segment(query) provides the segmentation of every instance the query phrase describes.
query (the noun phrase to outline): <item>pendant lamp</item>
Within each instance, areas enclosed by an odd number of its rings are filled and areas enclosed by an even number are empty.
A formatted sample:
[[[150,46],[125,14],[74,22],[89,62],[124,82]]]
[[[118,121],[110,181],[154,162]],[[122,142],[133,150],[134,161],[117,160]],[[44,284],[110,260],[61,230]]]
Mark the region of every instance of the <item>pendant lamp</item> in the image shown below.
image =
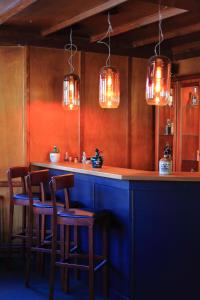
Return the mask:
[[[146,89],[146,98],[147,104],[152,105],[163,106],[169,104],[170,100],[171,73],[171,62],[169,58],[160,54],[160,46],[163,40],[163,35],[161,25],[162,18],[161,20],[160,3],[159,5],[159,41],[155,47],[155,55],[149,59],[148,64],[147,70]],[[158,49],[158,54],[157,51],[157,47]]]
[[[110,62],[110,33],[112,32],[112,28],[110,20],[110,16],[108,12],[108,30],[105,36],[99,41],[97,42],[106,45],[108,49],[108,56],[106,61],[106,65],[100,70],[99,79],[99,103],[102,109],[103,108],[118,108],[120,101],[120,78],[119,71],[115,68],[111,67]],[[106,38],[108,38],[108,43],[102,41]]]
[[[77,47],[73,44],[72,39],[72,30],[71,28],[70,35],[70,43],[66,45],[65,46],[65,50],[70,52],[70,57],[69,55],[68,63],[70,67],[70,73],[66,75],[65,75],[63,83],[63,103],[64,107],[68,110],[75,110],[79,109],[80,103],[80,79],[78,75],[74,73],[73,61],[73,57],[76,53],[77,51]]]

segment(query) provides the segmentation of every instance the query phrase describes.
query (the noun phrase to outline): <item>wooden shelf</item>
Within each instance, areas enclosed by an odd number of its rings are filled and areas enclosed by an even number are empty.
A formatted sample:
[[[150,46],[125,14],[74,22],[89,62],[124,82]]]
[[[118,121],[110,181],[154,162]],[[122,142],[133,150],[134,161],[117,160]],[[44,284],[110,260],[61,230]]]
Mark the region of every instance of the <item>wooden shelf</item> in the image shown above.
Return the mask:
[[[159,136],[164,136],[169,137],[169,136],[173,137],[175,135],[173,134],[159,134]]]

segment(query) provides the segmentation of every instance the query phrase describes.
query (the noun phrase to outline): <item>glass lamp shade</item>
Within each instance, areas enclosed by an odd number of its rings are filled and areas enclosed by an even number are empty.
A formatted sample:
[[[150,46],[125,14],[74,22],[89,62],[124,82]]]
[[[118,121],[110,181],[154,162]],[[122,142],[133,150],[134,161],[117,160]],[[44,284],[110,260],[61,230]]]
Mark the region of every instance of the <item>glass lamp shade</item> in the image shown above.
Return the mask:
[[[80,79],[78,75],[74,74],[70,73],[72,74],[69,74],[64,77],[63,86],[63,102],[64,108],[65,106],[67,110],[76,110],[79,108],[80,104]]]
[[[120,84],[119,73],[115,68],[109,67],[103,67],[100,72],[99,83],[99,101],[101,108],[118,108],[120,101]]]
[[[170,61],[167,57],[159,55],[158,56],[154,56],[149,59],[147,70],[146,89],[146,98],[147,104],[152,105],[162,106],[167,105],[170,100],[170,96],[171,74],[171,63]]]

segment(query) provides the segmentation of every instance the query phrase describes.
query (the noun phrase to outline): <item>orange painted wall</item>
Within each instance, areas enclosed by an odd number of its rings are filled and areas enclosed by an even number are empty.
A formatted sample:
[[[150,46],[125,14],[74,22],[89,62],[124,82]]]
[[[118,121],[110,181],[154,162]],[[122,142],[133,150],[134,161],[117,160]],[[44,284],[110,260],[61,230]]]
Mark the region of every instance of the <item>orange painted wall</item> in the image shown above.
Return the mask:
[[[49,159],[49,153],[54,145],[60,148],[62,161],[66,151],[73,157],[77,156],[81,157],[81,152],[86,151],[87,156],[92,156],[96,147],[103,151],[104,161],[105,165],[151,170],[153,168],[154,154],[154,139],[153,112],[152,108],[147,106],[144,98],[146,65],[146,60],[134,59],[123,56],[112,56],[112,65],[120,70],[121,92],[121,97],[119,109],[112,110],[100,109],[98,98],[99,80],[99,72],[101,67],[105,65],[106,55],[97,53],[78,53],[75,63],[77,72],[81,75],[81,106],[79,112],[65,112],[61,104],[62,102],[62,84],[63,78],[67,70],[67,54],[62,50],[30,47],[30,63],[29,74],[30,78],[29,121],[29,161],[44,161]]]
[[[82,150],[86,151],[88,156],[92,156],[96,147],[103,151],[104,160],[106,165],[125,167],[128,167],[128,158],[127,154],[128,148],[128,57],[112,56],[112,66],[116,67],[120,71],[121,93],[120,105],[118,109],[100,109],[98,98],[99,88],[99,72],[101,67],[105,65],[106,55],[94,53],[85,53],[85,70],[84,74],[85,86],[85,94],[82,109],[82,117],[81,121],[82,131],[82,142],[81,144]]]
[[[62,50],[30,47],[30,68],[29,72],[30,80],[30,96],[28,108],[29,122],[29,161],[40,161],[49,160],[49,153],[55,144],[60,150],[62,159],[64,158],[64,154],[67,150],[71,155],[76,156],[79,150],[79,111],[72,111],[74,112],[65,111],[62,105],[62,84],[64,76],[68,71],[67,54]],[[74,65],[78,74],[80,69],[79,64],[79,53],[76,54]]]

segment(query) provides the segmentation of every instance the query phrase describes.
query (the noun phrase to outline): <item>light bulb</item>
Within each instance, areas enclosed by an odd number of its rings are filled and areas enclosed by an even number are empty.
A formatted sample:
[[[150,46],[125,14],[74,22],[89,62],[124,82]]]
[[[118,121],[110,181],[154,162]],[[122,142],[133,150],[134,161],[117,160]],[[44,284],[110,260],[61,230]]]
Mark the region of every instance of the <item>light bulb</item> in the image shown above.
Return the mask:
[[[66,109],[71,110],[76,110],[79,108],[80,104],[80,80],[78,75],[74,74],[69,74],[65,76],[63,84],[63,104]]]
[[[120,90],[119,73],[118,71],[111,67],[103,67],[101,70],[100,74],[99,85],[99,102],[101,107],[104,108],[116,108],[119,106],[120,98]]]
[[[162,106],[167,105],[170,99],[170,91],[171,79],[170,75],[171,73],[171,63],[170,61],[167,57],[159,55],[150,58],[148,64],[147,70],[146,89],[146,100],[149,105],[157,105]]]

